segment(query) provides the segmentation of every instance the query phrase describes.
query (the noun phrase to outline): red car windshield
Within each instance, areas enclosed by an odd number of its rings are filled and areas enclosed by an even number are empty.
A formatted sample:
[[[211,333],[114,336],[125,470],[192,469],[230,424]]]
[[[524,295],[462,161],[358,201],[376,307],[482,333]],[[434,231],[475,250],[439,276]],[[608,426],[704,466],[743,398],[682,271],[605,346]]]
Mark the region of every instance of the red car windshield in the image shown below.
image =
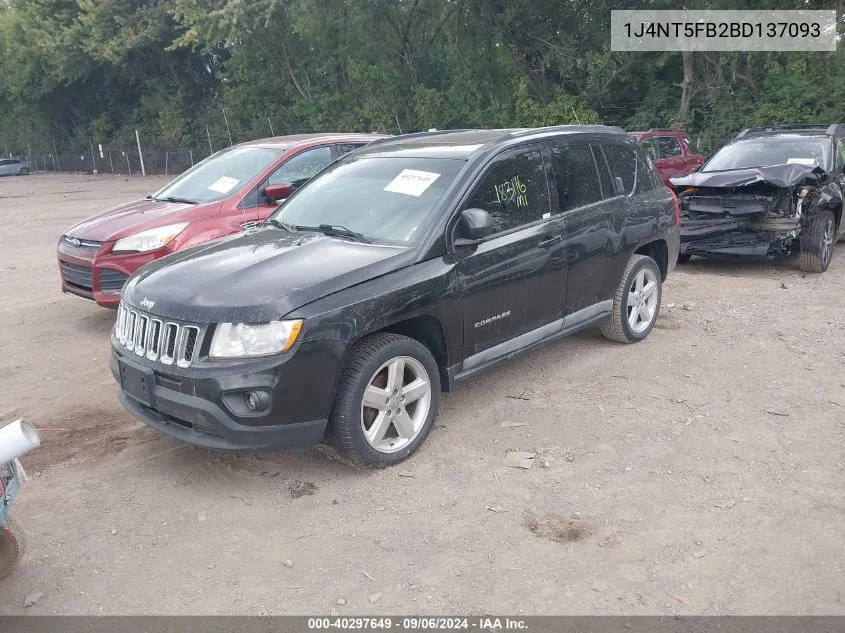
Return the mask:
[[[176,200],[191,203],[206,203],[220,200],[238,192],[262,171],[278,159],[283,154],[282,150],[254,147],[232,147],[213,154],[185,172],[158,192],[153,197],[158,200]]]

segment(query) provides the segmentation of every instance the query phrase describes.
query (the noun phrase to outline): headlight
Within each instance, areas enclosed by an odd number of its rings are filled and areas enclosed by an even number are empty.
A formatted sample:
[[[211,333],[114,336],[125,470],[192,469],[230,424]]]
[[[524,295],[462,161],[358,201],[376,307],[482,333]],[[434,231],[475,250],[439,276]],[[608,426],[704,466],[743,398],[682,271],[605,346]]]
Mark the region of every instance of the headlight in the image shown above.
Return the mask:
[[[210,349],[210,356],[214,358],[233,358],[266,355],[287,351],[293,347],[299,335],[303,320],[290,320],[288,321],[274,321],[262,324],[224,323],[217,325]]]
[[[171,241],[188,226],[187,222],[174,224],[150,229],[121,239],[116,242],[112,250],[114,252],[144,252],[154,250],[163,247]]]

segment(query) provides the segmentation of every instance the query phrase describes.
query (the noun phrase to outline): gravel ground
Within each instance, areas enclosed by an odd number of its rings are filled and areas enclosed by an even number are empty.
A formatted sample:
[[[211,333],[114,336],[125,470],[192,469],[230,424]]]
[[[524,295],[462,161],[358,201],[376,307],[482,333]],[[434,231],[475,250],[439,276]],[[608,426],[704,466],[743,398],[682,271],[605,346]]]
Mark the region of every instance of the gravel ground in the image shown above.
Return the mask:
[[[845,432],[845,247],[841,244],[827,274],[803,276],[794,260],[740,264],[697,260],[676,270],[665,287],[660,319],[647,342],[630,346],[611,344],[591,330],[501,366],[444,397],[437,426],[419,453],[400,466],[382,471],[356,471],[322,448],[263,455],[220,455],[178,443],[138,423],[119,406],[106,358],[113,313],[60,291],[54,248],[62,229],[91,213],[156,189],[163,180],[98,176],[32,176],[0,179],[0,220],[4,247],[0,252],[0,419],[22,416],[42,428],[43,445],[23,460],[30,477],[13,511],[27,535],[27,551],[19,568],[1,585],[0,614],[400,614],[404,613],[643,614],[845,614],[843,439]],[[532,469],[508,468],[504,457],[511,449],[537,453]]]

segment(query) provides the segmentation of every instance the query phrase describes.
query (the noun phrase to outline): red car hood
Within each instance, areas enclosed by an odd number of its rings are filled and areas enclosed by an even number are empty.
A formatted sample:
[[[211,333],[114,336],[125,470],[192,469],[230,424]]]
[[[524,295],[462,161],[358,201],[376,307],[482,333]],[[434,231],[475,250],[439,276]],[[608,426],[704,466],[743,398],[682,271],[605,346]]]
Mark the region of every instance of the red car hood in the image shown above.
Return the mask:
[[[115,207],[88,218],[74,225],[65,232],[66,235],[92,241],[106,242],[122,238],[144,230],[175,223],[195,220],[219,214],[222,202],[218,201],[212,203],[197,205],[159,201],[148,199],[142,199]]]

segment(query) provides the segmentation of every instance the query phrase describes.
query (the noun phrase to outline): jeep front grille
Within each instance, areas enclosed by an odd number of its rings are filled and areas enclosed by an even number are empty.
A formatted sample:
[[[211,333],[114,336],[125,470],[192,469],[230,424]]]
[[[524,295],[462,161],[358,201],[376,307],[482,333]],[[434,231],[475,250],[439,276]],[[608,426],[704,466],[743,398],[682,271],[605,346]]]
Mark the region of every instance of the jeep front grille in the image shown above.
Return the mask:
[[[126,351],[166,365],[176,365],[182,368],[188,367],[192,364],[198,345],[200,330],[199,326],[182,324],[155,317],[126,306],[121,302],[118,309],[114,332],[115,339]]]

